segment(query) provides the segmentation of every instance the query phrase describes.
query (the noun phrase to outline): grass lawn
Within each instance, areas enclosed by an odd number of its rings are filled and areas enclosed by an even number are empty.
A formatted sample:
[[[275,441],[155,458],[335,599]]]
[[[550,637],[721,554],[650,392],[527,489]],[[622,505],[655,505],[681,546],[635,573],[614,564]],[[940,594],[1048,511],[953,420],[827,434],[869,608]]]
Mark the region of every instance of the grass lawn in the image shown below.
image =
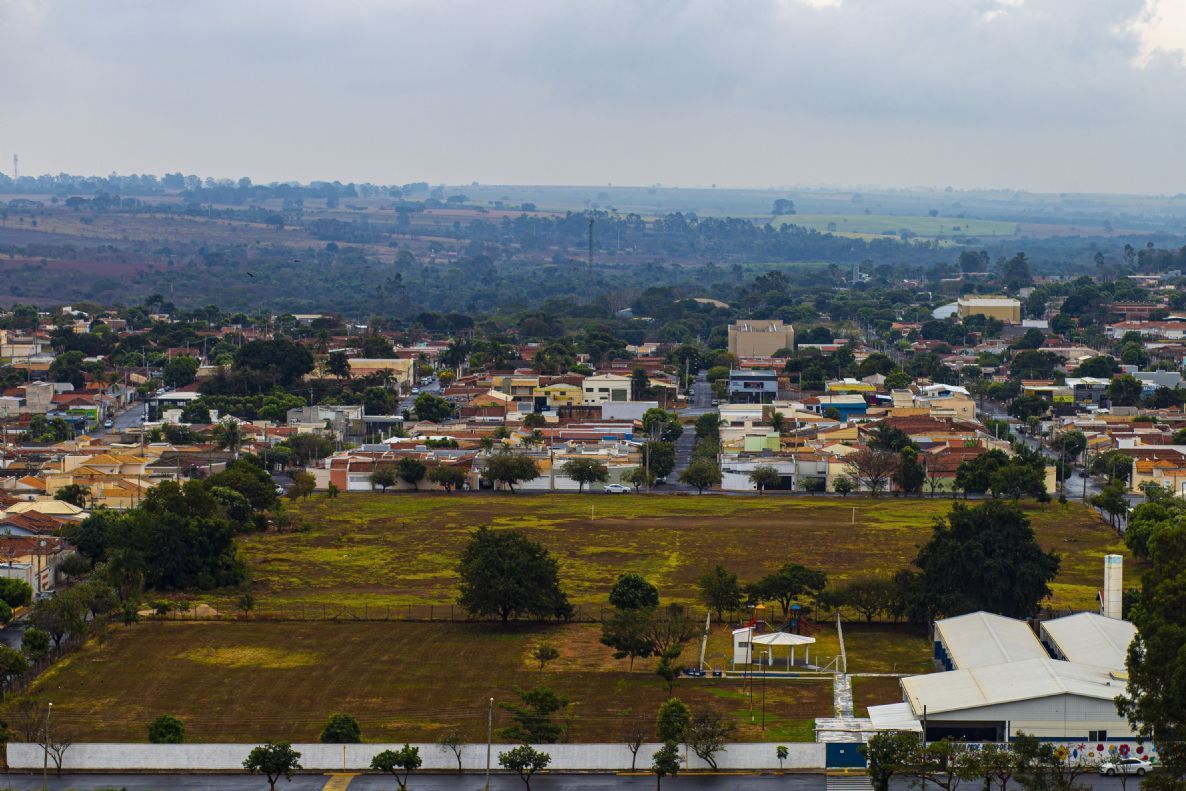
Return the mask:
[[[259,613],[318,609],[436,605],[439,618],[456,598],[456,561],[469,533],[480,524],[518,529],[548,547],[559,560],[562,582],[574,604],[600,609],[618,573],[640,572],[658,586],[665,601],[694,602],[696,578],[717,561],[750,581],[790,561],[821,568],[836,582],[859,575],[889,575],[909,565],[919,546],[929,538],[932,520],[949,512],[949,500],[695,496],[501,495],[357,494],[328,498],[318,495],[290,507],[304,528],[295,532],[250,535],[240,538],[241,553],[249,563]],[[1042,544],[1062,554],[1063,567],[1054,585],[1053,606],[1091,608],[1102,577],[1102,556],[1110,552],[1128,553],[1120,540],[1093,511],[1076,504],[1030,504],[1025,507]],[[220,609],[233,607],[233,594],[211,598]]]
[[[667,689],[649,661],[638,660],[632,672],[598,643],[599,628],[589,625],[524,625],[389,623],[357,623],[160,622],[113,628],[103,642],[94,641],[41,676],[29,692],[41,700],[53,700],[55,726],[79,741],[144,741],[147,723],[164,712],[182,718],[190,741],[315,740],[330,712],[347,712],[359,718],[365,741],[431,740],[458,725],[476,742],[485,736],[486,700],[515,701],[514,688],[545,684],[572,699],[571,739],[578,741],[617,741],[632,717],[652,722]],[[750,697],[741,680],[683,679],[678,680],[674,693],[695,709],[711,705],[735,717],[744,740],[811,740],[813,718],[828,715],[832,708],[831,680],[770,681],[765,689],[766,733],[760,730],[761,690],[755,687],[755,724],[750,724]],[[542,639],[552,642],[563,654],[541,673],[528,654]],[[508,714],[496,708],[496,728],[508,723]]]
[[[870,238],[884,235],[888,232],[896,236],[900,230],[906,229],[921,237],[953,236],[1008,237],[1016,236],[1018,227],[1016,223],[1001,221],[946,217],[865,214],[811,215],[794,215],[775,218],[776,224],[791,224],[824,232],[832,232],[845,235],[859,235]]]

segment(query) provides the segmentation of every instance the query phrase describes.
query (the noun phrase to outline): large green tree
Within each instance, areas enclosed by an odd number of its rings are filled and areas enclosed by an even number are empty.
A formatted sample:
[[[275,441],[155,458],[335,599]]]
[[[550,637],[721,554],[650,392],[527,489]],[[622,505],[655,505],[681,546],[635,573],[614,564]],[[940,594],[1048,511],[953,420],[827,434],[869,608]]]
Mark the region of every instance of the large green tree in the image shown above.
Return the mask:
[[[972,508],[956,502],[948,517],[935,520],[931,539],[920,549],[914,564],[921,570],[924,602],[933,615],[952,616],[983,610],[1014,618],[1026,618],[1033,615],[1042,599],[1051,594],[1049,586],[1060,566],[1060,556],[1042,549],[1024,512],[1015,504],[990,499]]]
[[[1176,521],[1167,523],[1148,537],[1149,564],[1143,573],[1140,597],[1130,616],[1139,633],[1128,650],[1127,665],[1129,678],[1125,693],[1117,702],[1119,711],[1143,737],[1151,740],[1157,745],[1164,772],[1148,777],[1143,787],[1180,790],[1186,787],[1186,743],[1180,739],[1186,731],[1186,605],[1186,525]]]
[[[459,565],[460,583],[459,604],[473,615],[497,615],[505,624],[509,619],[527,615],[543,618],[551,617],[568,618],[572,616],[573,610],[560,584],[557,562],[542,545],[529,540],[519,532],[509,530],[495,531],[483,526],[473,533],[462,554]]]

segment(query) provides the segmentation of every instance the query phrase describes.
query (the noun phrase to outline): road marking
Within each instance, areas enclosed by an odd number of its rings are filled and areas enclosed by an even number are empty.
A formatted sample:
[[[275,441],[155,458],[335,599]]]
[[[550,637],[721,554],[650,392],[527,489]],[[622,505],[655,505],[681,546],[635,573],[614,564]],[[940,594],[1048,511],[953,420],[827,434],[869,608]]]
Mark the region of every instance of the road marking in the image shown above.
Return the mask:
[[[322,791],[345,791],[354,777],[358,776],[358,773],[332,773],[327,775],[328,779]]]

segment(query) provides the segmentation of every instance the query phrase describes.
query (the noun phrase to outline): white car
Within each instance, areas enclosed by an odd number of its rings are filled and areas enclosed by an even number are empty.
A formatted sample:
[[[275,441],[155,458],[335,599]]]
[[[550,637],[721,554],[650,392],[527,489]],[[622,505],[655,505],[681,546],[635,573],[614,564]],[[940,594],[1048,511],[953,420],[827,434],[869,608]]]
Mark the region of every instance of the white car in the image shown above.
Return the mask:
[[[602,491],[606,494],[622,494],[629,493],[630,491],[629,487],[617,483],[606,485]]]
[[[1129,757],[1120,759],[1105,761],[1099,765],[1099,774],[1109,776],[1114,776],[1118,774],[1144,776],[1147,772],[1152,770],[1153,766],[1150,762],[1142,758]]]
[[[114,427],[114,421],[110,419],[106,419],[103,425],[105,429],[110,429]]]

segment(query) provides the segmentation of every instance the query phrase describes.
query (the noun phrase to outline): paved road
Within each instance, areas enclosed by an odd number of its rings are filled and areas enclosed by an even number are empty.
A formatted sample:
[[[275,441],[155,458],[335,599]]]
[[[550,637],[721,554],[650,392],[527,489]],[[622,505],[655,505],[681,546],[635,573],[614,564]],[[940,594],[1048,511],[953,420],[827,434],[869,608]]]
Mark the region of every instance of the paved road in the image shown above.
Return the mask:
[[[57,791],[121,788],[130,791],[156,791],[160,789],[184,789],[188,791],[264,791],[267,787],[266,780],[258,776],[201,774],[153,775],[92,775],[76,774],[57,777],[50,773],[48,788]],[[779,776],[731,775],[705,776],[682,776],[667,779],[662,785],[675,791],[721,791],[752,788],[761,791],[825,791],[825,778],[818,774],[795,774]],[[615,789],[654,789],[655,777],[648,774],[626,776],[607,774],[536,775],[530,786],[536,791],[611,791]],[[482,791],[484,780],[482,774],[453,775],[417,774],[409,782],[409,787],[419,791]],[[344,776],[296,775],[291,782],[279,781],[278,791],[317,791],[327,788],[345,791]],[[360,775],[349,780],[349,791],[389,791],[395,784],[390,776]],[[42,788],[40,775],[8,775],[5,788],[33,791]],[[521,791],[524,787],[517,775],[492,775],[490,787],[496,791]]]
[[[102,775],[70,774],[57,777],[51,773],[46,787],[55,791],[93,791],[116,788],[132,791],[158,791],[162,789],[183,789],[187,791],[264,791],[268,785],[262,777],[242,774],[110,774]],[[665,779],[662,787],[675,791],[732,791],[736,789],[756,789],[760,791],[824,791],[827,779],[821,774],[790,774],[781,776],[765,775],[684,775]],[[653,789],[656,783],[653,775],[558,774],[535,776],[531,786],[538,791],[610,791],[616,789]],[[376,775],[330,775],[302,774],[294,776],[291,782],[279,781],[277,788],[281,791],[345,791],[348,782],[349,791],[389,791],[394,785],[391,777]],[[419,774],[410,779],[409,786],[417,791],[481,791],[484,780],[482,774],[453,775]],[[4,788],[16,791],[35,791],[42,788],[41,774],[9,774],[4,781]],[[1080,784],[1096,791],[1125,791],[1121,779],[1087,775],[1080,779]],[[492,775],[490,787],[496,791],[517,791],[524,787],[516,775]],[[906,791],[912,787],[907,781],[894,779],[890,786],[893,791]],[[1133,776],[1126,787],[1135,791],[1140,783]]]
[[[408,395],[396,406],[395,414],[399,415],[406,411],[411,411],[416,398],[416,395]],[[440,385],[439,380],[435,380],[430,384],[419,386],[420,392],[440,394]]]

